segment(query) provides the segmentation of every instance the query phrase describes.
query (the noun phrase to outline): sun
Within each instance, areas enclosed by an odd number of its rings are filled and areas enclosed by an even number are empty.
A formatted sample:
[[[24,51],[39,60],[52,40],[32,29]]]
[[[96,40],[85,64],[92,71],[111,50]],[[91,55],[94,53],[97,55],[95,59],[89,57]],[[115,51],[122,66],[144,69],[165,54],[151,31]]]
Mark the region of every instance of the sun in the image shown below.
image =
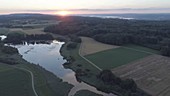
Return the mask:
[[[67,16],[71,14],[71,12],[69,11],[59,11],[54,14],[56,14],[62,16]]]

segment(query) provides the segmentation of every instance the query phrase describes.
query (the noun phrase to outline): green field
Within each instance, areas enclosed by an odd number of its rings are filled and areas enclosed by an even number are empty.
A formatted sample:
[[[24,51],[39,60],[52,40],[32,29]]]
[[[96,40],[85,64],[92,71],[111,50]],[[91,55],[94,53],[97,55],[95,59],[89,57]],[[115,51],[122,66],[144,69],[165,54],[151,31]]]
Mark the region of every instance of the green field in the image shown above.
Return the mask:
[[[145,51],[155,54],[159,54],[160,55],[161,54],[160,51],[149,48],[136,45],[132,44],[129,44],[122,47],[127,47],[132,48],[138,50]]]
[[[0,63],[0,79],[1,77],[0,84],[0,96],[35,96],[32,89],[31,82],[31,78],[30,73],[20,70],[13,68],[8,65]],[[26,64],[21,64],[17,65],[17,67],[23,68],[31,71],[34,75],[34,79],[36,92],[37,92],[39,96],[67,96],[67,95],[69,91],[73,86],[65,82],[65,83],[60,79],[53,74],[49,72],[38,66],[32,64],[28,64],[24,63]]]
[[[45,70],[39,66],[32,64],[18,64],[20,65],[16,65],[19,67],[30,70],[32,72],[33,72],[35,80],[35,88],[39,96],[67,96],[68,93],[73,86],[74,85],[69,84],[65,82],[66,83],[62,82],[62,80],[61,79],[57,77],[53,74]]]
[[[6,28],[0,28],[0,35],[7,35],[9,32],[10,31]]]
[[[133,62],[135,61],[151,55],[153,54],[155,54],[150,51],[147,51],[152,49],[150,49],[144,48],[139,46],[137,50],[137,46],[132,46],[134,47],[122,47],[114,49],[104,51],[90,55],[89,55],[85,57],[94,63],[94,64],[103,69],[111,69],[128,63]],[[97,76],[101,70],[100,70],[84,59],[79,55],[79,52],[80,44],[78,44],[77,48],[69,50],[68,51],[66,45],[70,43],[70,41],[69,41],[62,47],[61,52],[61,53],[65,58],[69,59],[70,57],[74,58],[75,61],[67,65],[66,66],[66,67],[75,71],[80,70],[85,71],[87,74],[88,75],[80,76],[78,77],[82,80],[81,81],[85,82],[90,85],[94,86],[99,89],[103,90],[108,89],[111,93],[122,94],[116,91],[115,91],[117,87],[115,85],[115,90],[109,90],[110,86],[104,83],[99,79],[98,80]],[[85,96],[81,94],[79,93],[82,93],[85,91],[80,91],[74,96]],[[86,69],[90,69],[89,70],[87,73],[86,70]]]
[[[0,96],[35,96],[32,89],[31,84],[31,79],[29,73],[25,72],[9,67],[8,66],[1,63],[0,64],[0,79],[1,77],[0,84]]]
[[[132,62],[145,57],[150,55],[152,54],[147,53],[134,50],[125,48],[124,47],[120,47],[120,48],[113,49],[104,51],[89,55],[86,56],[84,56],[95,64],[102,69],[112,69],[119,66]]]

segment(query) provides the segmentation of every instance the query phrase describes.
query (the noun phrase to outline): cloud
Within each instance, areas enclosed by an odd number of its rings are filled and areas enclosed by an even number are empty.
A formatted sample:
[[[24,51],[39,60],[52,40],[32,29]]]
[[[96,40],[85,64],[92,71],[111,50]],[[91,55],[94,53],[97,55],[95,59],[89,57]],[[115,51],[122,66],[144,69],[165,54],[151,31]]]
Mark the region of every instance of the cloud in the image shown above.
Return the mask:
[[[68,11],[87,11],[96,12],[109,11],[135,11],[139,10],[140,11],[153,10],[166,10],[170,11],[170,8],[121,8],[119,9],[65,9]],[[62,11],[57,9],[55,10],[22,10],[24,11],[37,12],[42,12],[55,11]]]
[[[70,11],[74,14],[100,14],[111,13],[109,14],[114,13],[170,13],[170,8],[120,8],[118,9],[67,9],[65,10]],[[53,14],[58,11],[62,11],[57,9],[55,10],[6,10],[9,12],[14,12],[12,13],[17,12],[32,13],[42,13]],[[4,10],[0,10],[0,12],[2,11]]]

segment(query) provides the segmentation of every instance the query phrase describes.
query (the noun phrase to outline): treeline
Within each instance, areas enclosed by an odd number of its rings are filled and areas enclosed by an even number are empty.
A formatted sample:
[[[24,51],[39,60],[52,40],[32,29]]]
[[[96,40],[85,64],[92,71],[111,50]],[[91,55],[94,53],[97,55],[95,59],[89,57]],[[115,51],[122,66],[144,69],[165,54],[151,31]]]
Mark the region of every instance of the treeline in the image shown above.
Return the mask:
[[[149,21],[135,20],[131,20],[111,19],[102,19],[98,18],[82,17],[69,17],[67,18],[61,19],[62,21],[59,25],[55,25],[49,26],[44,29],[45,32],[50,32],[63,35],[75,34],[77,35],[91,37],[98,41],[109,44],[119,45],[130,44],[135,44],[150,48],[157,50],[158,50],[163,54],[161,55],[170,56],[170,21]]]
[[[18,50],[15,48],[8,46],[4,46],[4,45],[1,41],[0,46],[0,51],[1,55],[0,58],[0,62],[3,63],[10,64],[11,65],[18,64],[18,63],[15,59],[10,57],[10,56],[15,54],[19,54]]]
[[[39,40],[53,40],[53,36],[49,34],[41,34],[29,35],[17,33],[11,33],[7,35],[7,38],[2,42],[9,43],[19,44],[22,43],[24,41]]]
[[[34,20],[32,19],[37,20],[57,20],[59,17],[55,15],[51,15],[37,14],[11,14],[9,15],[0,15],[0,23],[9,24],[12,22],[10,21],[17,20]]]
[[[151,96],[138,88],[136,82],[135,84],[134,80],[130,79],[126,79],[122,80],[122,79],[116,76],[109,70],[103,70],[97,77],[104,82],[104,84],[108,85],[110,87],[107,89],[101,89],[106,92],[112,90],[117,91],[115,92],[119,93],[120,96]]]
[[[31,26],[26,26],[20,25],[8,24],[0,24],[0,27],[3,28],[29,28],[33,29],[35,27]]]
[[[67,37],[69,37],[71,42],[69,44],[68,42],[67,48],[68,50],[77,48],[78,43],[79,43],[83,42],[80,40],[82,39],[75,35],[70,35]]]

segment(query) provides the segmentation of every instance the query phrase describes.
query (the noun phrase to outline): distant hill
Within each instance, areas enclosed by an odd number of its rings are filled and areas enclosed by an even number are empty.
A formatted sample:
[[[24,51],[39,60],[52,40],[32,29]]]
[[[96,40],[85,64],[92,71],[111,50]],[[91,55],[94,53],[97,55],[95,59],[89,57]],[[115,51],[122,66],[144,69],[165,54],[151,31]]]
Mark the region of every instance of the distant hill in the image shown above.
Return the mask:
[[[93,17],[108,18],[113,18],[126,19],[130,19],[145,20],[170,20],[170,13],[162,13],[158,14],[159,13],[155,14],[90,14],[78,15],[78,16]]]
[[[16,20],[29,19],[43,20],[57,20],[58,18],[58,16],[52,15],[38,14],[30,14],[24,13],[26,14],[16,14],[4,15],[0,15],[0,23],[7,22],[12,20]]]
[[[165,14],[165,13],[161,14],[87,14],[77,15],[72,15],[77,17],[75,18],[79,18],[76,16],[91,17],[106,18],[112,18],[125,19],[132,20],[130,19],[134,20],[132,19],[139,20],[170,20],[170,13]],[[6,23],[12,20],[22,20],[29,19],[44,20],[57,20],[62,19],[58,17],[60,16],[53,15],[41,14],[27,13],[23,13],[21,14],[14,14],[4,15],[0,15],[0,23]]]

